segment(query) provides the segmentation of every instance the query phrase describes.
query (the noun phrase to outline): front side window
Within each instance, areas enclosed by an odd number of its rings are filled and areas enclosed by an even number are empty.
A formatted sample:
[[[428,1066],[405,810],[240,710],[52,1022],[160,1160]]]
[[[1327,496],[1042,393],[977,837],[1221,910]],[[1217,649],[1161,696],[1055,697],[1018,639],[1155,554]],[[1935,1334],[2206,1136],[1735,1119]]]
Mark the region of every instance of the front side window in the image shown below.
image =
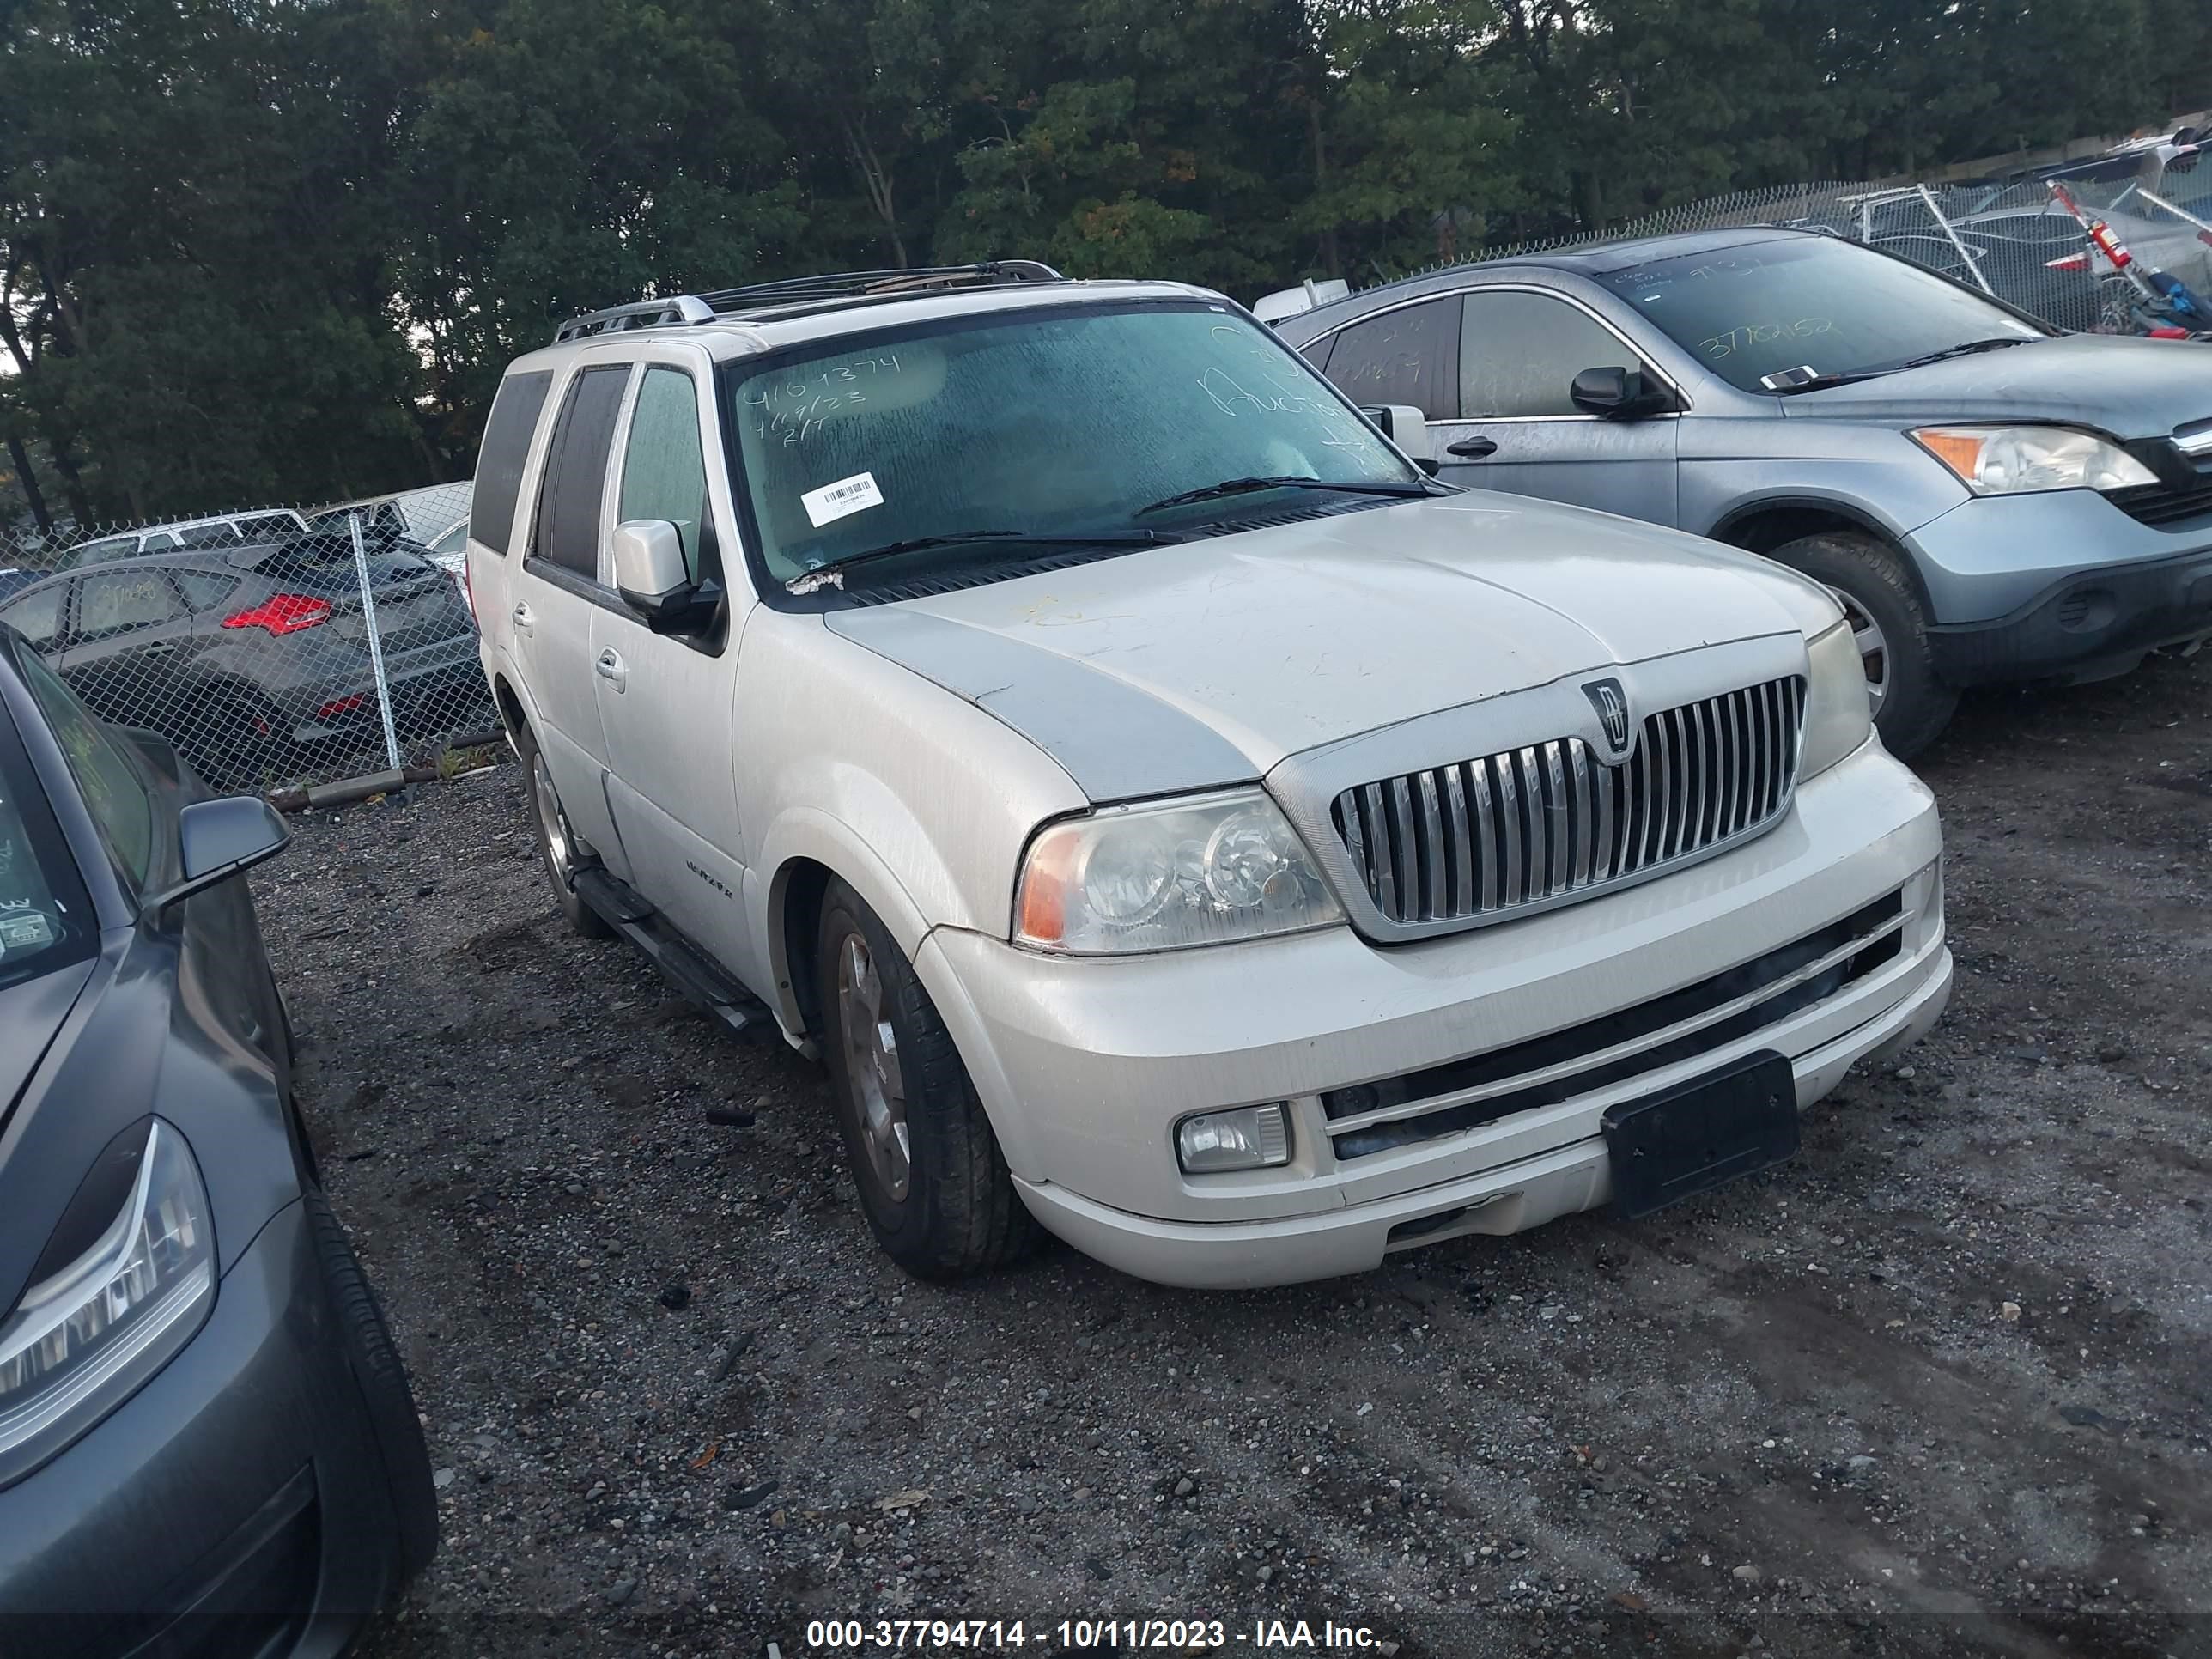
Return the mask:
[[[702,578],[701,546],[707,511],[707,483],[695,382],[684,370],[648,365],[640,385],[624,453],[617,520],[664,520],[676,525],[682,543],[688,574],[695,583]]]
[[[1878,374],[1928,356],[1998,343],[2009,343],[2044,338],[2044,332],[1997,306],[1905,262],[1830,237],[1791,236],[1662,260],[1605,275],[1599,280],[1728,383],[1745,391],[1784,390],[1794,378]]]
[[[57,581],[0,608],[0,621],[16,629],[33,646],[45,650],[58,642],[62,629],[68,582]]]
[[[1465,299],[1461,341],[1461,399],[1465,418],[1523,418],[1577,414],[1569,393],[1575,377],[1584,369],[1604,367],[1638,369],[1641,361],[1620,338],[1579,308],[1558,297],[1525,290],[1497,289],[1468,294]]]
[[[154,809],[151,797],[137,769],[116,741],[64,683],[33,654],[19,653],[26,682],[46,718],[91,814],[119,866],[134,884],[143,884],[150,866],[154,841]]]
[[[1453,295],[1396,308],[1341,330],[1327,357],[1328,378],[1361,407],[1392,404],[1417,406],[1429,421],[1445,421],[1458,418],[1459,297]]]
[[[1285,478],[1337,481],[1418,492],[1419,477],[1296,356],[1255,325],[1204,302],[987,315],[787,359],[766,367],[732,364],[721,381],[726,419],[736,430],[744,485],[770,576],[784,583],[823,564],[912,539],[997,535],[1068,538],[1189,532],[1193,514],[1219,518],[1283,499],[1261,494],[1160,511],[1170,498],[1233,480]]]
[[[79,582],[77,633],[92,638],[170,621],[181,615],[181,607],[173,590],[158,570],[137,568],[88,574]]]

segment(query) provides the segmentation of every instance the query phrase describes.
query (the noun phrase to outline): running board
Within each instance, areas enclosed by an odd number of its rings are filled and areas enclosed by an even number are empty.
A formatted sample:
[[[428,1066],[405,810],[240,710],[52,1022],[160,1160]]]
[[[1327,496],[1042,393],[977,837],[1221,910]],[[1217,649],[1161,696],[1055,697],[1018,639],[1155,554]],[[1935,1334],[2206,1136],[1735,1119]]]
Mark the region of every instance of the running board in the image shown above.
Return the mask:
[[[773,1021],[771,1011],[693,947],[659,923],[657,912],[635,890],[597,866],[575,872],[574,890],[587,905],[647,957],[681,993],[717,1018],[733,1034],[752,1031]]]

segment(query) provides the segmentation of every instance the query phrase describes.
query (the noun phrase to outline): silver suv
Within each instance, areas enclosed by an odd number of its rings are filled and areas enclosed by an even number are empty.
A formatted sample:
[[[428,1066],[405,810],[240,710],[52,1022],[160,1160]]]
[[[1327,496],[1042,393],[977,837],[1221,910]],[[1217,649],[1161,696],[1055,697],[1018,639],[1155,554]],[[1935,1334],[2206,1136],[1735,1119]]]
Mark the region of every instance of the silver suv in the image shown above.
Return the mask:
[[[622,933],[732,1026],[767,1022],[826,1066],[864,1212],[888,1252],[918,1274],[949,1275],[1010,1261],[1042,1224],[1102,1260],[1165,1282],[1251,1285],[1363,1270],[1394,1250],[1468,1232],[1504,1234],[1610,1200],[1635,1215],[1789,1155],[1800,1112],[1861,1060],[1909,1043],[1936,1018],[1950,988],[1934,803],[1873,735],[1851,632],[1820,587],[1756,557],[1620,519],[1434,483],[1418,411],[1362,412],[1231,301],[1180,284],[1063,282],[1041,266],[1011,264],[831,278],[646,302],[580,319],[507,370],[483,441],[468,549],[485,670],[531,784],[545,862],[565,913],[586,933]]]
[[[1753,228],[1595,245],[1425,275],[1303,312],[1279,324],[1285,336],[1361,403],[1419,404],[1438,431],[1448,479],[1625,514],[1764,553],[1830,586],[1853,618],[1883,739],[1895,753],[1911,755],[1941,732],[1963,686],[2034,678],[2094,679],[2128,671],[2150,650],[2212,637],[2212,349],[2184,342],[2055,333],[2043,323],[1897,258],[1811,232]]]

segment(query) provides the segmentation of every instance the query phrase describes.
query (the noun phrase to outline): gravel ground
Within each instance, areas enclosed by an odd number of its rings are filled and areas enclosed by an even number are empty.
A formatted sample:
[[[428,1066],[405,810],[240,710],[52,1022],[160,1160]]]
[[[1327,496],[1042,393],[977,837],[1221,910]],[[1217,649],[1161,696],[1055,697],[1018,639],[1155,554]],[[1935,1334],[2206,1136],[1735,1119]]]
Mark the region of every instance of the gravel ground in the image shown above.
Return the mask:
[[[2205,1210],[2212,1132],[2212,654],[2097,687],[1974,701],[1923,769],[1945,805],[1957,989],[1948,1020],[1899,1066],[1854,1078],[1811,1119],[1794,1164],[1638,1224],[1587,1216],[1509,1240],[1466,1238],[1397,1257],[1372,1276],[1262,1294],[1206,1295],[1150,1288],[1058,1249],[1014,1273],[948,1290],[908,1282],[876,1251],[848,1192],[819,1073],[775,1042],[729,1042],[623,947],[568,936],[548,896],[513,766],[301,824],[291,852],[256,878],[265,924],[307,1048],[302,1087],[333,1196],[380,1287],[413,1375],[441,1486],[442,1554],[368,1645],[373,1656],[807,1652],[812,1619],[1023,1620],[1030,1653],[1072,1650],[1061,1619],[1219,1619],[1230,1650],[1264,1650],[1267,1620],[1364,1626],[1404,1658],[1517,1652],[2179,1654],[2212,1653],[2212,1289]]]

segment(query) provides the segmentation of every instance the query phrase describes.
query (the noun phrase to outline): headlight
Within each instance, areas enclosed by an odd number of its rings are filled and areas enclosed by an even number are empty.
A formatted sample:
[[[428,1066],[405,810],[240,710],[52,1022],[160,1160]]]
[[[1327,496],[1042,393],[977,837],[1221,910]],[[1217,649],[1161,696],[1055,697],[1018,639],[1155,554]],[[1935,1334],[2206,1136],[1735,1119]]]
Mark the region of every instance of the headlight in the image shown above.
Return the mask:
[[[1043,829],[1032,841],[1018,884],[1014,936],[1018,944],[1060,953],[1091,955],[1162,951],[1307,929],[1342,921],[1342,911],[1322,883],[1306,848],[1271,799],[1255,787],[1196,799],[1109,808]]]
[[[124,1143],[96,1170],[64,1215],[48,1254],[83,1237],[88,1243],[33,1283],[0,1325],[0,1487],[58,1451],[151,1376],[199,1328],[213,1300],[215,1261],[206,1194],[182,1136],[157,1120],[146,1128],[133,1169],[128,1161],[132,1143]],[[120,1210],[106,1210],[120,1192]]]
[[[2052,427],[1947,427],[1915,429],[1911,434],[1978,494],[2000,495],[2082,488],[2107,491],[2158,482],[2151,470],[2110,441],[2091,432]]]
[[[1870,702],[1864,667],[1849,622],[1838,621],[1808,643],[1808,704],[1801,751],[1800,777],[1811,777],[1856,750],[1867,738],[1870,726]]]

